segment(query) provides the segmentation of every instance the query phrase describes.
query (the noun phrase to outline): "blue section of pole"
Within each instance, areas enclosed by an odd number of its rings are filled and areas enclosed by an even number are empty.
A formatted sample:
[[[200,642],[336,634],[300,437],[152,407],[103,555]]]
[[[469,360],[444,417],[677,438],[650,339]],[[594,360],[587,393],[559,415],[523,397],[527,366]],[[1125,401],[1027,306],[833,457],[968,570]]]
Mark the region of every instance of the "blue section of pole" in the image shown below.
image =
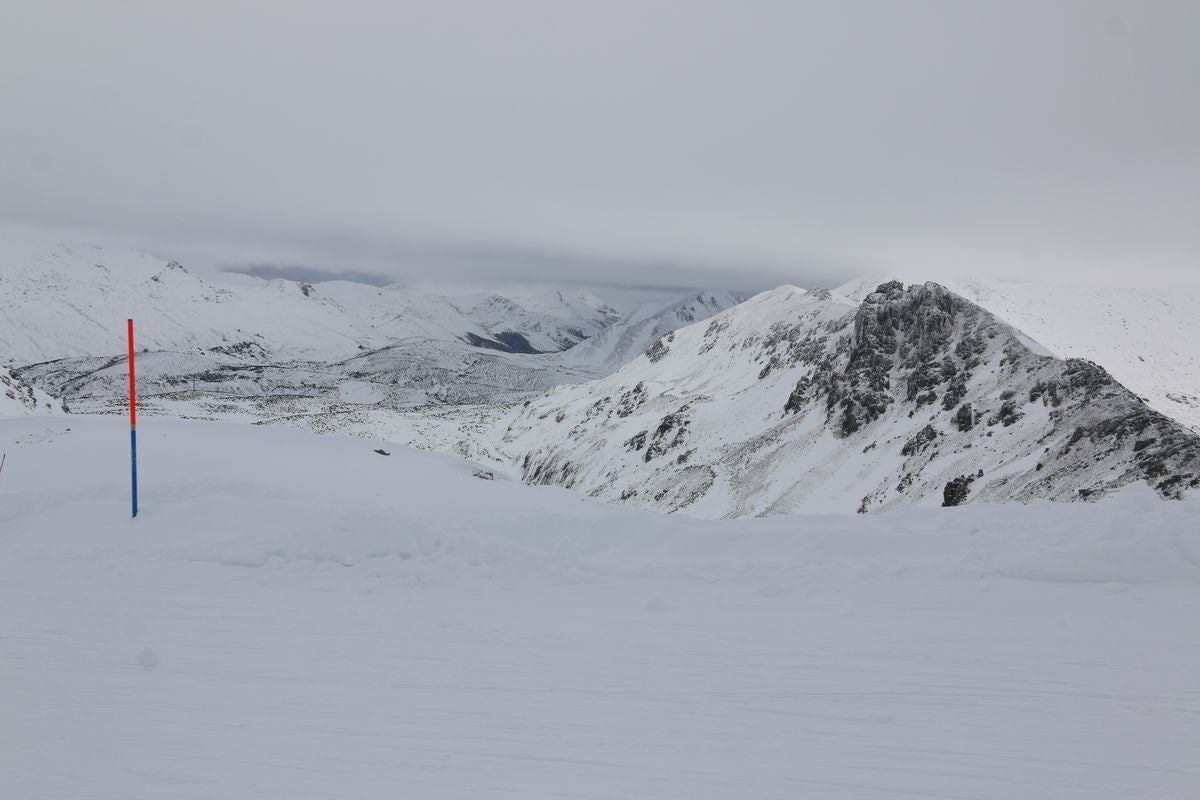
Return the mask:
[[[138,496],[137,463],[136,428],[131,425],[131,466],[132,488],[132,517],[136,518],[138,511]]]

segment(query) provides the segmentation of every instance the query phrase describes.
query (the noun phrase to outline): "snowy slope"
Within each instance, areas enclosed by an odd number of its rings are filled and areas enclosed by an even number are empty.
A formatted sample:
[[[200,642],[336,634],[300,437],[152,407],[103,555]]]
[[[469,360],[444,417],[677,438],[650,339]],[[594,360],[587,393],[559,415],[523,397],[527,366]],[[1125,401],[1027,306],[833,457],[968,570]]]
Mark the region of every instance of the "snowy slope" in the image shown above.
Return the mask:
[[[586,328],[589,336],[609,325],[621,317],[620,313],[590,290],[581,288],[568,288],[552,286],[514,286],[496,288],[494,292],[510,299],[529,311],[573,322]]]
[[[679,328],[708,318],[743,301],[745,297],[735,293],[722,291],[701,291],[664,305],[659,302],[645,303],[613,322],[604,330],[556,356],[555,360],[564,366],[591,371],[599,375],[609,374],[643,353],[659,338]]]
[[[0,244],[0,352],[20,365],[70,356],[106,356],[123,352],[124,319],[135,316],[141,331],[139,345],[152,350],[195,352],[224,347],[253,360],[338,360],[406,338],[421,337],[504,350],[556,351],[580,341],[587,332],[579,329],[583,323],[525,310],[510,300],[492,294],[451,298],[395,287],[383,288],[345,282],[312,285],[291,281],[257,279],[223,274],[201,275],[135,250],[63,245],[48,249],[41,244],[6,241]]]
[[[61,410],[61,404],[43,392],[27,384],[4,367],[0,367],[0,417],[30,414],[42,414],[53,413]]]
[[[1148,401],[1152,407],[1200,432],[1200,290],[1193,286],[1161,288],[1130,283],[1121,286],[1058,283],[1052,279],[1013,281],[955,276],[936,277],[937,282],[995,314],[1060,357],[1078,357],[1101,363],[1117,380]],[[855,280],[835,291],[858,299],[891,276]],[[899,276],[910,282],[929,276]]]
[[[756,297],[708,321],[671,333],[639,358],[605,380],[558,388],[516,412],[502,438],[526,481],[566,486],[605,499],[708,517],[828,511],[876,511],[900,504],[1094,497],[1134,481],[1148,481],[1169,497],[1200,485],[1200,437],[1150,409],[1092,363],[1048,358],[1030,349],[1027,339],[988,313],[933,283],[904,288],[895,282],[859,302],[837,294],[784,287]]]
[[[0,447],[9,454],[0,485],[0,770],[6,797],[112,800],[365,798],[604,797],[704,800],[728,798],[866,800],[923,797],[1038,800],[1196,797],[1200,787],[1195,761],[1200,600],[1200,510],[1194,502],[1162,503],[1143,490],[1097,504],[913,509],[882,515],[706,522],[606,506],[558,489],[476,479],[471,465],[394,446],[274,429],[147,420],[143,433],[142,516],[128,520],[121,419],[0,420]]]

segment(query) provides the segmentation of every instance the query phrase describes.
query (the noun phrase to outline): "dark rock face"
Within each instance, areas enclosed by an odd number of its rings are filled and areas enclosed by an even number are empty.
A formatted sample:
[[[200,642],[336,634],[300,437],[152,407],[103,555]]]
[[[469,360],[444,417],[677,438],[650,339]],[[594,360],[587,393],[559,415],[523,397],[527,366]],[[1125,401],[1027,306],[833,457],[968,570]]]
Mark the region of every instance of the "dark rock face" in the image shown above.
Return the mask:
[[[690,422],[685,415],[690,408],[685,404],[679,410],[663,417],[649,442],[644,455],[644,461],[648,462],[674,448],[678,447],[684,443],[687,436]]]
[[[557,454],[553,455],[549,458],[535,463],[532,458],[531,454],[526,454],[523,463],[523,474],[522,478],[525,482],[536,485],[556,485],[568,488],[574,488],[576,480],[583,466],[575,463]]]
[[[1021,418],[1023,414],[1017,410],[1016,403],[1011,400],[1005,400],[998,411],[988,421],[989,426],[999,423],[1006,427],[1010,426]]]
[[[653,363],[657,363],[663,359],[670,351],[668,343],[674,341],[674,335],[672,333],[657,340],[646,353],[647,358]]]
[[[1083,359],[1059,360],[1031,353],[1004,325],[979,308],[934,283],[904,287],[898,281],[880,285],[858,308],[851,327],[819,354],[806,354],[814,368],[797,381],[784,406],[784,415],[802,413],[823,403],[833,434],[848,438],[899,406],[910,418],[930,407],[952,413],[947,423],[956,435],[969,434],[985,421],[979,435],[993,437],[989,428],[1012,428],[1026,418],[1026,403],[1040,403],[1050,409],[1051,431],[1043,438],[1052,442],[1065,424],[1070,439],[1056,452],[1048,447],[1049,459],[1042,459],[1018,497],[1059,496],[1062,486],[1081,479],[1100,461],[1113,458],[1123,465],[1081,494],[1072,490],[1071,497],[1098,498],[1107,489],[1142,478],[1167,497],[1177,497],[1200,482],[1200,437],[1150,409],[1099,366]],[[939,434],[930,423],[908,439],[900,452],[909,458],[923,451]],[[1005,388],[990,400],[971,391],[977,380],[988,380]],[[963,478],[946,497],[958,503],[968,500],[970,480]],[[899,495],[909,492],[917,479],[916,473],[906,473],[894,489]],[[981,378],[976,374],[987,358],[992,369]],[[1088,444],[1088,456],[1077,450],[1082,440]],[[766,377],[776,365],[768,364],[759,378]],[[971,448],[970,440],[958,446]]]
[[[906,443],[901,450],[902,455],[907,456],[915,455],[925,449],[928,445],[936,440],[939,434],[931,425],[927,425]]]
[[[948,482],[943,489],[943,507],[951,507],[961,505],[968,497],[970,490],[971,483],[975,480],[975,476],[968,476],[964,475],[956,478]]]
[[[837,432],[846,437],[882,416],[898,398],[892,382],[903,386],[903,399],[919,406],[934,403],[941,396],[943,409],[950,410],[959,404],[985,345],[984,336],[991,333],[991,319],[976,307],[937,284],[929,283],[906,288],[896,280],[882,285],[866,298],[855,315],[844,366],[838,363],[842,360],[827,354],[812,374],[800,380],[785,405],[785,413],[798,412],[815,396],[824,396],[831,416],[837,414]]]
[[[618,417],[627,417],[631,415],[645,402],[647,395],[645,388],[644,383],[640,382],[622,395],[617,405],[615,412]]]

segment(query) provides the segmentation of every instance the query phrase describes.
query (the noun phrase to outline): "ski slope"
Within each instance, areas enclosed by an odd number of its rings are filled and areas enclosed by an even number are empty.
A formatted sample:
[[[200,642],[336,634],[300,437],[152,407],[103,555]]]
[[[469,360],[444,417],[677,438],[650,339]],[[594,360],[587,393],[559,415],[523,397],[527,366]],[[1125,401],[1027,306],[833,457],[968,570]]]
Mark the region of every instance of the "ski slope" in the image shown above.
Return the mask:
[[[1030,799],[1192,798],[1200,795],[1197,724],[1200,714],[1200,504],[1160,501],[1140,487],[1098,504],[910,509],[879,515],[704,521],[602,505],[561,489],[482,479],[472,463],[392,445],[277,428],[146,419],[141,427],[142,517],[128,520],[126,427],[119,418],[57,416],[0,419],[0,449],[9,453],[0,488],[0,765],[4,796],[18,798],[608,798],[913,798]]]

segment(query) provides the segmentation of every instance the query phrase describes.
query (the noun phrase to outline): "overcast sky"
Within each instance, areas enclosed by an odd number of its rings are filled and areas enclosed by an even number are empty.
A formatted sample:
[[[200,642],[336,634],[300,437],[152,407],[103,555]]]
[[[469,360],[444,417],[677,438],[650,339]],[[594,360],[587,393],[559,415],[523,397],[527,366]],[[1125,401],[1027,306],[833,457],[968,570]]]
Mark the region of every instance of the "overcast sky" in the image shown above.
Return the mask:
[[[0,218],[127,239],[160,252],[215,264],[294,266],[413,279],[548,279],[757,287],[772,283],[815,284],[886,269],[1177,279],[1200,271],[1200,2],[1033,1],[711,2],[516,0],[485,2],[37,2],[0,6]]]

